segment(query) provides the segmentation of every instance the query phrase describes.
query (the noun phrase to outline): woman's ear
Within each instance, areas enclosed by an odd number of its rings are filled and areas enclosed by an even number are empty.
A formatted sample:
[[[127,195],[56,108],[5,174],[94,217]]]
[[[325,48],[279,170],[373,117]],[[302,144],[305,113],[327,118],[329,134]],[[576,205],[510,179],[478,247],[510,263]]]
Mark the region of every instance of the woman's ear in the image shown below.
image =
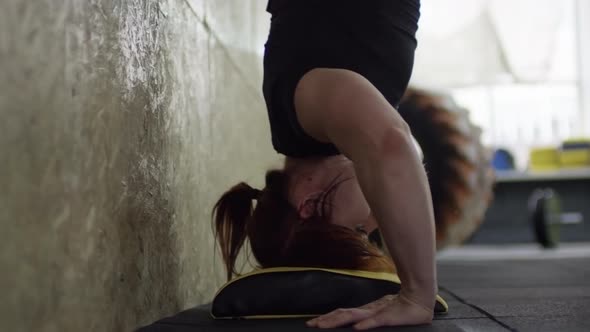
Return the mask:
[[[317,214],[317,201],[322,194],[322,192],[316,192],[306,195],[303,200],[299,202],[297,209],[299,218],[305,220],[310,218]]]
[[[316,200],[312,198],[307,198],[301,202],[300,203],[298,207],[298,215],[300,219],[305,220],[310,218],[315,214],[316,206]]]

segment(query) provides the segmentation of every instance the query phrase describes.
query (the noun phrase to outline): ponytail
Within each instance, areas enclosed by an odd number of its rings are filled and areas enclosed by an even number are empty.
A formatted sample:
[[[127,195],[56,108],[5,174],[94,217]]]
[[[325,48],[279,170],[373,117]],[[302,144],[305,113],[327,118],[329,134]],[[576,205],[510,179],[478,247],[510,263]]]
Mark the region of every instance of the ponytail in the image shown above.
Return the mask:
[[[247,236],[247,227],[248,223],[252,217],[253,209],[252,200],[259,198],[261,191],[251,187],[247,184],[242,182],[229,190],[218,200],[213,209],[215,238],[219,243],[223,260],[226,268],[227,278],[229,281],[233,275],[237,273],[235,267],[236,262],[239,252],[243,245]]]

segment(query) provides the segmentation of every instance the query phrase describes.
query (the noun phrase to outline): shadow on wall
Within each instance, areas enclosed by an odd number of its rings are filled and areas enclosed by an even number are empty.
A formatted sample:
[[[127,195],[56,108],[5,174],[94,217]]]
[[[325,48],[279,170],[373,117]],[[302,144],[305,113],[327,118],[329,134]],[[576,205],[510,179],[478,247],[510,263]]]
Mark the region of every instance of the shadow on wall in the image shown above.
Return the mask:
[[[120,210],[114,211],[117,217],[118,251],[119,256],[115,256],[118,268],[105,286],[107,292],[113,294],[114,313],[125,313],[125,315],[116,315],[115,327],[123,329],[147,317],[162,313],[178,311],[182,305],[177,297],[179,277],[178,244],[177,233],[174,227],[174,207],[168,175],[170,171],[167,160],[168,154],[166,140],[172,138],[166,127],[166,111],[162,109],[146,112],[141,110],[152,103],[153,94],[143,91],[135,94],[134,102],[127,105],[131,111],[126,114],[128,119],[122,123],[136,123],[136,136],[132,139],[134,151],[129,151],[130,160],[127,179],[123,185],[125,201]]]

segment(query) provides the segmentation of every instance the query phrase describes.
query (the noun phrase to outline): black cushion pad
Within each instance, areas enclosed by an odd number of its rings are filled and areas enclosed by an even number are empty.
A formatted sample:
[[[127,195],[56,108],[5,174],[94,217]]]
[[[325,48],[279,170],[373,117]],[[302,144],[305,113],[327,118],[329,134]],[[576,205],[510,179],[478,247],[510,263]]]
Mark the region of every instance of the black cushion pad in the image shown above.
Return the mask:
[[[395,274],[377,273],[358,271],[294,268],[274,268],[272,269],[260,270],[232,280],[222,287],[213,300],[211,311],[212,316],[216,318],[280,318],[314,316],[324,314],[339,308],[347,308],[361,306],[378,299],[388,294],[397,294],[400,290],[399,280]],[[438,297],[435,307],[435,313],[447,313],[448,307],[442,298]]]

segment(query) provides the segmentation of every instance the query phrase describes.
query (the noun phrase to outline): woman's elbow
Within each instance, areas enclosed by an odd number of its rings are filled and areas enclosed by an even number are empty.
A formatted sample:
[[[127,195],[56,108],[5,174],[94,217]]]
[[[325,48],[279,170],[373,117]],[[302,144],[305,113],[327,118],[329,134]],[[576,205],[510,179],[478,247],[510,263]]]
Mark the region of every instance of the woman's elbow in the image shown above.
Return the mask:
[[[375,147],[374,154],[380,159],[394,159],[403,158],[408,155],[414,154],[416,152],[410,128],[405,121],[397,125],[384,130]]]

